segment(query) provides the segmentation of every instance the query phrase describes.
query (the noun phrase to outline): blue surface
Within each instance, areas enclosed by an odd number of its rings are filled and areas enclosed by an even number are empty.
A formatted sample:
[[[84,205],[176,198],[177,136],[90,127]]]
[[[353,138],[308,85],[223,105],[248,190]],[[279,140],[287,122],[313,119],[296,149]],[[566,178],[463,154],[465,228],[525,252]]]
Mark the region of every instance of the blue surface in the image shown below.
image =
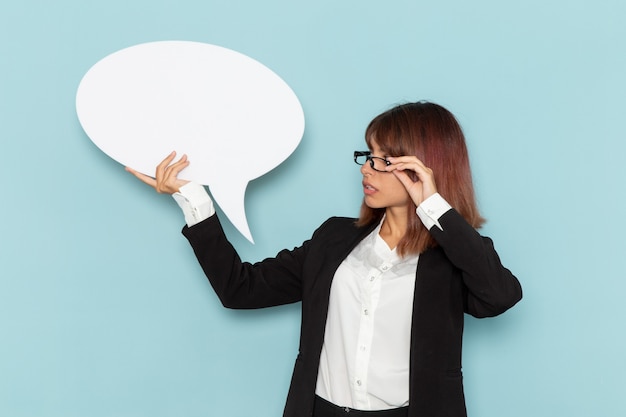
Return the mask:
[[[619,1],[386,1],[175,1],[152,0],[92,2],[61,0],[54,2],[5,0],[0,6],[0,133],[3,151],[0,226],[0,416],[134,416],[280,416],[297,350],[299,318],[298,305],[249,312],[223,310],[179,231],[184,220],[173,200],[147,189],[96,148],[84,134],[75,115],[74,98],[80,78],[99,59],[122,48],[148,41],[177,39],[211,43],[234,49],[261,61],[288,82],[302,101],[307,125],[302,144],[285,164],[250,184],[245,204],[256,245],[251,245],[228,224],[227,232],[245,260],[256,260],[301,243],[329,215],[357,215],[361,197],[359,173],[350,152],[363,148],[363,131],[371,118],[394,104],[423,98],[442,104],[458,116],[468,138],[480,205],[489,221],[482,232],[494,238],[501,257],[522,281],[526,297],[516,308],[496,319],[466,321],[464,365],[468,411],[475,417],[625,416],[623,375],[626,371],[624,233],[626,129],[624,119],[626,88],[626,3]]]

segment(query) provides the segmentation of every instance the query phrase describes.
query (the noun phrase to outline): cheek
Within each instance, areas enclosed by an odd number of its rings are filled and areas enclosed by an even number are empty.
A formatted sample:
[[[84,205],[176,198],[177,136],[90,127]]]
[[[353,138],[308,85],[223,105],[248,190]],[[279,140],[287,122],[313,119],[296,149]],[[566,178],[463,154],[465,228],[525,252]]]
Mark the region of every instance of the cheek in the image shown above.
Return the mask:
[[[385,189],[389,191],[392,194],[398,197],[408,197],[408,193],[406,189],[399,179],[395,175],[391,174],[388,181],[385,182]]]

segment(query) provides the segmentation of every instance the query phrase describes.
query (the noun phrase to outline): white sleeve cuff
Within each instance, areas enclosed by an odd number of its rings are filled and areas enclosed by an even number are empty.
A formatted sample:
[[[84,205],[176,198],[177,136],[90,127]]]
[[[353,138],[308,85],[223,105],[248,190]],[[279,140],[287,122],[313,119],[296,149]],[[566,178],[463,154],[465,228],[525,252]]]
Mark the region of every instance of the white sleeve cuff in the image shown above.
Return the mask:
[[[416,212],[419,217],[426,228],[430,230],[433,226],[437,226],[440,230],[444,230],[438,221],[441,216],[452,208],[446,200],[439,194],[435,193],[424,201],[417,207]]]
[[[188,227],[190,227],[206,219],[215,214],[215,211],[213,203],[204,186],[191,182],[181,186],[179,192],[172,194],[173,197],[182,210]]]

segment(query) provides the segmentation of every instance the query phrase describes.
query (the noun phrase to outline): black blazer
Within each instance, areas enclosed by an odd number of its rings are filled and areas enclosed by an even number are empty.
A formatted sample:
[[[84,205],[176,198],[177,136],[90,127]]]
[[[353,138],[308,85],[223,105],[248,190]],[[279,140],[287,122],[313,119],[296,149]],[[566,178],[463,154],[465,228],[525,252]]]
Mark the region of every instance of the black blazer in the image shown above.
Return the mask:
[[[439,219],[443,232],[435,226],[430,231],[439,245],[421,254],[418,261],[413,307],[410,359],[409,417],[465,417],[466,413],[462,382],[461,355],[464,311],[476,317],[496,316],[512,306],[522,297],[520,284],[510,271],[502,266],[489,238],[482,237],[454,210],[450,210]],[[227,240],[216,215],[200,223],[183,230],[212,286],[225,307],[243,309],[266,307],[302,301],[302,316],[300,344],[284,413],[285,417],[312,416],[315,389],[327,315],[331,282],[337,268],[354,247],[377,226],[356,227],[354,218],[330,218],[315,231],[312,238],[293,250],[283,250],[275,257],[254,264],[242,263],[234,248]]]

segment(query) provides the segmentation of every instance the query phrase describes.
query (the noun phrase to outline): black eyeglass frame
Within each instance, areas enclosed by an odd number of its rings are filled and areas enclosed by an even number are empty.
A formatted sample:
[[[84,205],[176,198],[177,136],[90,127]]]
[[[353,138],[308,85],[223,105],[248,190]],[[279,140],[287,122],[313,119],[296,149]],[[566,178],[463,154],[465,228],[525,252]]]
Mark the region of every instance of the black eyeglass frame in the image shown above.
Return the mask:
[[[372,169],[378,172],[387,172],[389,171],[380,170],[375,168],[374,158],[383,161],[387,167],[388,166],[392,163],[385,158],[372,156],[370,151],[354,151],[354,161],[357,165],[364,165],[364,163],[368,161],[370,162],[370,165]],[[362,164],[360,164],[357,160],[358,157],[362,157],[365,156],[366,158],[365,162]]]

